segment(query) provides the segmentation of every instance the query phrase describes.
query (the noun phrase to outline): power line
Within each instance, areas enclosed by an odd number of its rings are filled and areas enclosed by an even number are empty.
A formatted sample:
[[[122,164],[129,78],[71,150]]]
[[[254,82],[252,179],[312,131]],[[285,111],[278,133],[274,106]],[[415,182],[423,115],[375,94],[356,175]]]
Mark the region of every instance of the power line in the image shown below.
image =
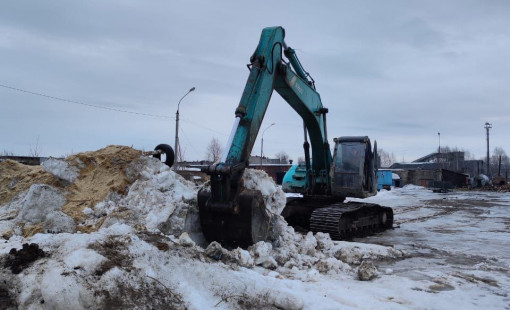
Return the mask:
[[[162,115],[151,114],[132,111],[123,110],[109,107],[101,106],[90,104],[68,99],[62,98],[41,93],[27,90],[6,85],[0,83],[0,87],[20,92],[43,97],[60,101],[81,105],[95,108],[113,111],[132,114],[154,117],[170,119],[175,119],[175,117]],[[203,125],[186,118],[183,118],[182,120],[189,123],[206,130],[212,132],[225,136],[228,136],[229,134],[215,130],[215,129]]]
[[[200,127],[208,131],[214,132],[221,135],[229,137],[228,136],[230,135],[224,132],[221,132],[209,127],[203,125],[199,123],[198,123],[186,118],[182,118],[180,119],[186,122],[190,123],[198,127]]]
[[[113,111],[132,114],[147,116],[152,117],[171,119],[173,119],[173,117],[162,115],[151,114],[125,110],[118,109],[104,106],[100,106],[81,102],[62,98],[31,91],[10,86],[6,85],[0,84],[0,87],[25,93],[29,94],[48,98],[60,101],[81,105],[95,108]]]
[[[183,135],[188,144],[189,145],[190,145],[193,150],[198,154],[199,153],[198,151],[191,142],[190,140],[181,128],[180,130],[180,134]]]

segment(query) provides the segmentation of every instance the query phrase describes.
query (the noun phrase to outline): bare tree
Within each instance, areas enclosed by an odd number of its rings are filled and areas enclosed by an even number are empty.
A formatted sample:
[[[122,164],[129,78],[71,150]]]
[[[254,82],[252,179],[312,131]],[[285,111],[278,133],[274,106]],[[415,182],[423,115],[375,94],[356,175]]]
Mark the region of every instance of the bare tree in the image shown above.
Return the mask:
[[[448,153],[452,152],[456,150],[457,149],[452,147],[445,145],[440,147],[442,148],[440,149],[441,153]]]
[[[185,162],[186,152],[186,148],[182,147],[179,143],[179,160],[180,158],[181,162]]]
[[[493,151],[492,155],[490,159],[490,163],[491,175],[496,177],[499,173],[505,175],[505,173],[510,167],[510,160],[505,151],[502,147],[495,147]],[[499,165],[500,158],[501,156],[501,167]],[[501,168],[501,171],[499,169]]]
[[[380,161],[380,167],[389,167],[394,163],[396,162],[396,158],[394,154],[392,153],[390,154],[381,148],[380,147],[377,151]]]
[[[290,159],[288,154],[285,151],[281,151],[274,156],[280,160],[280,164],[285,164],[289,163],[289,159]]]
[[[464,150],[464,159],[467,160],[474,160],[476,159],[475,155],[470,152],[471,151]]]
[[[217,138],[213,138],[207,148],[207,152],[206,157],[208,161],[215,162],[219,160],[223,151],[223,148]]]
[[[39,157],[41,153],[41,149],[39,143],[39,137],[38,135],[35,146],[32,146],[32,144],[29,145],[29,155],[33,157]]]

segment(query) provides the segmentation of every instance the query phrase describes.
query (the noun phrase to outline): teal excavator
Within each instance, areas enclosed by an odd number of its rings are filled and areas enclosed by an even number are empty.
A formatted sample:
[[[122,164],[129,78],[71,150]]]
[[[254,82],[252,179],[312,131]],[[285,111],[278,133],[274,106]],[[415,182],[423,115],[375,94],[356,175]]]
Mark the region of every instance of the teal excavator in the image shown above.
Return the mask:
[[[239,104],[235,111],[235,121],[221,160],[202,169],[210,176],[210,190],[201,190],[198,194],[199,217],[204,237],[210,242],[215,240],[228,247],[247,247],[259,241],[267,241],[271,227],[271,221],[260,192],[245,189],[242,180],[243,172],[249,165],[248,161],[274,89],[300,115],[304,125],[304,164],[293,168],[286,176],[283,189],[288,192],[301,193],[301,197],[289,199],[282,214],[289,224],[304,230],[329,233],[333,239],[347,239],[391,228],[393,223],[393,212],[391,208],[362,202],[344,202],[346,197],[365,198],[376,194],[377,182],[377,149],[375,143],[373,151],[368,137],[342,137],[333,139],[335,144],[332,157],[326,129],[326,116],[328,109],[323,106],[314,81],[304,69],[295,53],[284,41],[285,31],[282,27],[271,27],[263,29],[259,43],[248,65],[250,72]]]

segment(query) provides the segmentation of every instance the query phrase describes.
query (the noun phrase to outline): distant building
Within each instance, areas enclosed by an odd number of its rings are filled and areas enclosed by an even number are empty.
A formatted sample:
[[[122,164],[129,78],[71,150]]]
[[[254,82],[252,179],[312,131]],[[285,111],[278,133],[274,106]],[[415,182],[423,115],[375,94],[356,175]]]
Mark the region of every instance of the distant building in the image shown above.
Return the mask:
[[[280,159],[273,159],[262,157],[262,164],[260,156],[250,156],[249,163],[249,168],[263,170],[271,177],[272,177],[276,184],[281,184],[283,180],[285,173],[289,170],[292,165],[292,161],[285,163],[280,161]],[[208,161],[197,161],[193,162],[187,162],[183,163],[184,167],[200,169],[206,167],[212,163]],[[192,173],[195,175],[198,173]],[[186,172],[189,174],[191,172]]]
[[[448,152],[446,153],[432,153],[422,157],[410,163],[395,163],[390,167],[392,171],[400,176],[402,181],[402,185],[409,184],[413,184],[426,187],[460,187],[467,186],[470,175],[471,176],[479,175],[481,167],[483,167],[483,161],[475,160],[470,160],[466,161],[464,158],[464,152]]]
[[[278,158],[273,158],[261,157],[257,155],[253,156],[254,155],[250,156],[249,161],[250,165],[270,164],[278,164],[276,165],[284,164],[288,164],[288,162],[283,162]]]
[[[250,156],[249,164],[250,162],[250,168],[264,170],[268,175],[272,177],[276,184],[282,184],[283,178],[285,174],[290,168],[292,165],[292,161],[286,162],[281,161],[279,158],[273,159],[264,157],[256,156]]]
[[[449,170],[461,173],[466,173],[472,176],[477,175],[484,172],[483,169],[484,160],[465,160],[465,153],[460,151],[454,151],[456,152],[437,153],[437,152],[429,154],[423,157],[419,158],[411,163],[438,163],[440,168]]]

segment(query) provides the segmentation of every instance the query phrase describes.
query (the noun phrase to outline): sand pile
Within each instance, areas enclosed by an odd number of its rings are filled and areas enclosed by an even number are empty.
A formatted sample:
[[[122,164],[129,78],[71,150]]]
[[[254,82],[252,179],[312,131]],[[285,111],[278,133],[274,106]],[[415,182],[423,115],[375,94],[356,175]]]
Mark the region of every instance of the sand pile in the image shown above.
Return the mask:
[[[30,166],[18,163],[17,161],[8,160],[0,162],[0,205],[10,202],[17,194],[28,189],[32,184],[41,183],[56,186],[59,184],[58,179],[50,173],[46,172],[42,166]]]
[[[0,234],[8,236],[19,230],[26,237],[45,230],[50,231],[63,232],[90,231],[98,228],[83,224],[85,216],[83,211],[86,207],[90,207],[105,199],[107,195],[115,194],[124,195],[135,178],[130,173],[141,158],[141,152],[128,147],[118,146],[110,146],[97,151],[78,154],[64,159],[57,159],[51,158],[39,166],[27,166],[11,161],[0,162],[0,219],[11,218],[16,218],[15,225],[10,230],[0,229]],[[62,222],[63,227],[52,227],[52,222]]]

